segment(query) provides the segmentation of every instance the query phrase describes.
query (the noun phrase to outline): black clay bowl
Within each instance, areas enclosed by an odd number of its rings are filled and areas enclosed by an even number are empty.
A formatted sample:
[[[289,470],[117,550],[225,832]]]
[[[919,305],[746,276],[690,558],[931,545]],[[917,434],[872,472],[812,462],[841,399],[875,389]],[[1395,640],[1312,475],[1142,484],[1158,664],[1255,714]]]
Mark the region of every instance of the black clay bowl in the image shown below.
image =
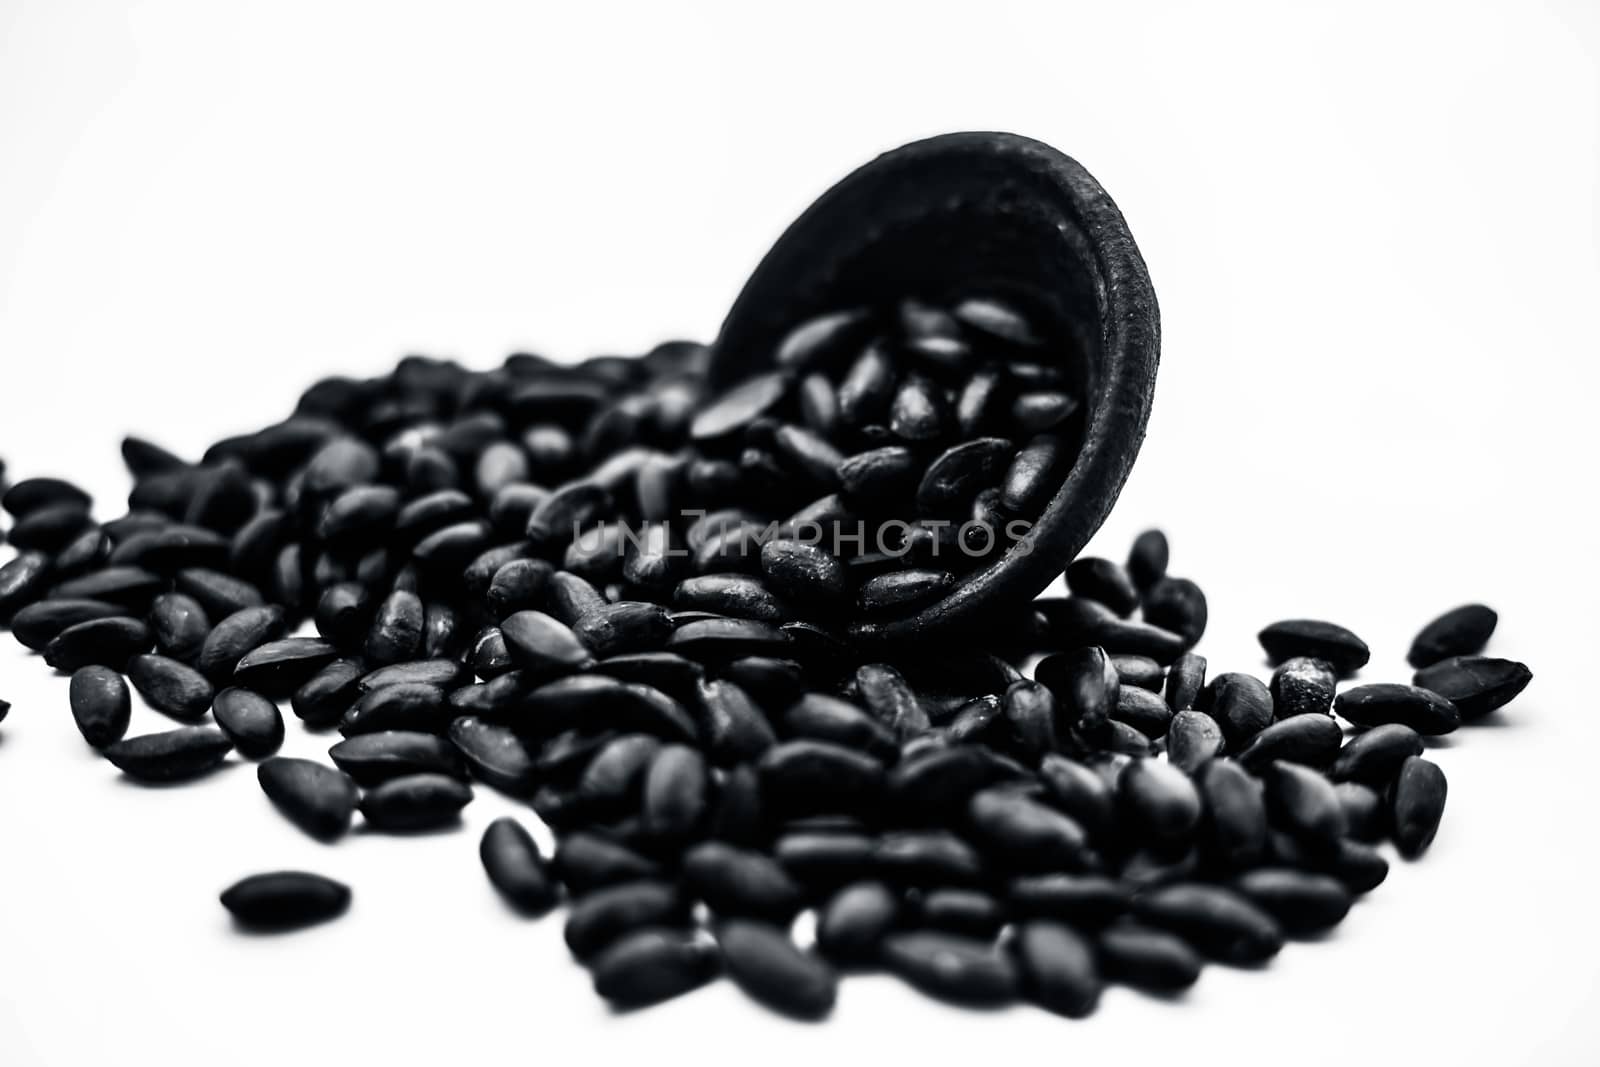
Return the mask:
[[[840,181],[794,222],[759,264],[730,311],[715,345],[711,375],[723,387],[771,367],[777,345],[791,327],[812,315],[844,307],[891,302],[907,295],[934,296],[977,292],[1004,295],[1029,311],[1055,343],[1053,352],[1084,385],[1085,417],[1078,456],[1036,522],[1031,539],[966,578],[940,601],[900,616],[857,622],[851,629],[862,640],[900,641],[912,637],[951,636],[1005,619],[1057,577],[1104,521],[1124,484],[1144,437],[1159,360],[1159,311],[1143,260],[1115,203],[1080,164],[1041,142],[1007,133],[972,132],[945,135],[913,143],[880,156]]]

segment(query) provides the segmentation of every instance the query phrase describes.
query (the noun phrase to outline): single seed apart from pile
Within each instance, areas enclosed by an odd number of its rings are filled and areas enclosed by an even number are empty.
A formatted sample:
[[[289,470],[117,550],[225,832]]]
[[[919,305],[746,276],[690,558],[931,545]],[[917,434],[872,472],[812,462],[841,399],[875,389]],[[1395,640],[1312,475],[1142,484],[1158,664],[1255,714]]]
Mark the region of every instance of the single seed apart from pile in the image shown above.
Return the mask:
[[[220,898],[223,905],[242,926],[263,930],[289,930],[331,919],[346,910],[351,898],[351,890],[340,882],[315,874],[296,871],[282,871],[249,876],[224,890]]]
[[[298,758],[276,757],[264,761],[257,768],[258,781],[264,793],[287,818],[312,837],[327,841],[341,836],[348,830],[358,797],[355,785],[347,775],[317,762]]]
[[[1486,646],[1498,623],[1497,613],[1487,606],[1475,603],[1461,606],[1446,612],[1426,625],[1415,637],[1408,653],[1408,662],[1412,667],[1422,669],[1450,657],[1477,655]]]

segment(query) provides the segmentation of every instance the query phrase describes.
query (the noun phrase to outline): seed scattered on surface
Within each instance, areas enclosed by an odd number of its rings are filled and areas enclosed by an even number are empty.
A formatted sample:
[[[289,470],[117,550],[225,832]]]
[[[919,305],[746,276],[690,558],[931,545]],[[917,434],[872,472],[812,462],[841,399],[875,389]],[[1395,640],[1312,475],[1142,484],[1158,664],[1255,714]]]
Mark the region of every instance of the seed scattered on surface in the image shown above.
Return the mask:
[[[1447,700],[1454,706],[1463,721],[1474,721],[1509,703],[1527,687],[1532,677],[1531,671],[1522,663],[1510,660],[1478,656],[1456,656],[1432,664],[1418,671],[1414,678],[1414,684]]]
[[[232,749],[232,743],[222,731],[213,726],[188,726],[158,733],[141,735],[116,741],[104,747],[101,752],[107,760],[131,777],[150,782],[171,782],[196,777],[220,765]]]
[[[837,994],[837,977],[831,967],[816,955],[798,948],[784,929],[762,922],[747,920],[727,920],[717,926],[717,937],[727,974],[751,997],[782,1013],[803,1019],[821,1019],[832,1010]]]
[[[336,917],[348,908],[352,895],[348,886],[323,876],[301,871],[281,871],[248,876],[221,892],[221,902],[241,926],[262,930],[285,931],[310,925]]]
[[[131,716],[131,699],[127,684],[119,673],[105,666],[91,665],[80,668],[73,673],[69,688],[70,706],[75,723],[87,743],[96,748],[103,748],[121,739],[127,731]]]
[[[530,834],[512,817],[502,817],[493,821],[487,828],[480,842],[480,858],[490,882],[508,903],[525,914],[542,915],[555,906],[559,895],[557,886],[549,870],[548,865]]]
[[[1372,727],[1393,723],[1408,726],[1420,734],[1434,736],[1451,733],[1460,726],[1461,716],[1454,704],[1446,698],[1429,689],[1397,683],[1374,683],[1353,688],[1339,694],[1333,707],[1339,716],[1358,726]]]
[[[1447,783],[1444,775],[1437,765],[1418,756],[1410,756],[1402,763],[1392,789],[1392,815],[1396,845],[1403,856],[1414,860],[1433,843],[1443,813],[1447,792]]]
[[[1259,632],[1259,641],[1274,665],[1295,657],[1309,657],[1325,661],[1342,674],[1350,674],[1364,666],[1370,658],[1370,649],[1358,636],[1343,627],[1326,621],[1299,619],[1274,623]]]
[[[376,829],[391,831],[409,831],[431,829],[450,824],[458,818],[459,810],[472,800],[471,788],[458,780],[443,774],[423,772],[392,778],[368,790],[361,798],[359,807],[368,824]]]
[[[213,716],[217,724],[232,741],[239,754],[253,760],[269,756],[278,750],[285,738],[284,722],[276,704],[255,691],[239,687],[229,687],[217,693],[213,702]]]
[[[1408,653],[1408,663],[1415,668],[1425,668],[1451,657],[1476,655],[1484,649],[1497,626],[1498,616],[1494,610],[1482,604],[1473,603],[1461,606],[1444,613],[1426,625],[1415,637]]]
[[[338,838],[348,830],[358,798],[358,792],[350,778],[339,771],[311,760],[285,757],[275,757],[264,761],[257,767],[257,777],[262,790],[284,816],[312,837],[327,841]]]

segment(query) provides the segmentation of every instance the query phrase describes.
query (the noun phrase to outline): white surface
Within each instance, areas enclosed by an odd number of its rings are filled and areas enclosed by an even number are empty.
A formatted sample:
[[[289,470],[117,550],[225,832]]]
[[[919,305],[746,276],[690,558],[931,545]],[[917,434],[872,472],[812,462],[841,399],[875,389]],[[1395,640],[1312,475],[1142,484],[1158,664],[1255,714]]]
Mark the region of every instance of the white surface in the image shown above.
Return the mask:
[[[333,848],[307,840],[272,811],[243,764],[189,790],[126,785],[82,745],[68,718],[65,681],[0,641],[0,692],[16,704],[0,735],[0,1064],[175,1064],[491,1062],[980,1062],[1281,1062],[1594,1063],[1600,1054],[1600,940],[1594,905],[1594,499],[1600,18],[1593,4],[1239,6],[1057,5],[735,5],[669,13],[664,6],[4,2],[0,4],[0,448],[15,476],[58,472],[85,480],[112,515],[126,489],[115,442],[135,429],[185,452],[285,413],[302,385],[327,371],[379,372],[406,350],[458,355],[481,366],[524,344],[564,356],[640,349],[670,334],[710,337],[749,268],[788,221],[830,182],[880,150],[950,128],[1008,128],[1050,141],[1082,160],[1117,197],[1147,258],[1163,306],[1164,358],[1150,438],[1116,513],[1092,547],[1116,556],[1149,523],[1172,535],[1174,568],[1210,590],[1212,669],[1261,669],[1254,631],[1278,616],[1322,615],[1354,626],[1377,650],[1367,679],[1400,678],[1411,632],[1439,609],[1482,598],[1503,614],[1493,652],[1528,660],[1536,680],[1501,723],[1462,731],[1434,751],[1452,784],[1443,830],[1425,863],[1401,864],[1326,943],[1291,946],[1263,972],[1212,967],[1178,1005],[1113,988],[1092,1020],[1072,1023],[1026,1008],[990,1014],[945,1009],[882,978],[846,981],[832,1022],[808,1029],[750,1006],[725,982],[664,1008],[612,1020],[560,943],[560,921],[519,922],[492,896],[475,858],[478,831],[511,805],[483,789],[461,832],[397,840],[357,832]],[[355,886],[352,913],[319,931],[275,939],[233,935],[214,895],[240,874],[279,866],[317,868]],[[289,754],[326,744],[292,728]],[[140,710],[135,732],[165,722]]]

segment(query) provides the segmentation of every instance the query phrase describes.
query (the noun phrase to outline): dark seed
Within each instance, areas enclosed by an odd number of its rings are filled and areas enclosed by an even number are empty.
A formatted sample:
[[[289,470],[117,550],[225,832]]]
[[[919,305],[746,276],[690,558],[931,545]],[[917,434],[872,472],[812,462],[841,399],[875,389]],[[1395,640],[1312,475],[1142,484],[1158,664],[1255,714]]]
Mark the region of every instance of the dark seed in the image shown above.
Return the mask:
[[[804,892],[774,859],[759,852],[740,849],[722,842],[711,841],[695,846],[684,855],[683,871],[686,882],[719,915],[752,916],[786,923],[804,903]]]
[[[398,590],[389,595],[378,607],[366,640],[365,649],[367,660],[376,665],[389,664],[412,658],[419,652],[425,616],[423,604],[414,592]]]
[[[1476,655],[1482,651],[1496,628],[1498,617],[1494,610],[1484,605],[1475,603],[1461,606],[1446,612],[1426,625],[1415,637],[1408,653],[1408,663],[1415,668],[1424,668],[1451,657]]]
[[[1135,911],[1147,921],[1177,934],[1206,955],[1229,963],[1257,963],[1271,958],[1282,948],[1283,938],[1279,925],[1270,915],[1238,893],[1219,886],[1192,883],[1161,887],[1141,893],[1135,900]]]
[[[1115,794],[1107,779],[1086,766],[1059,754],[1049,754],[1042,759],[1038,771],[1038,777],[1051,801],[1059,807],[1093,835],[1099,838],[1111,830],[1116,806]]]
[[[1460,724],[1461,716],[1455,705],[1445,697],[1429,689],[1395,683],[1377,683],[1356,687],[1339,694],[1333,707],[1337,715],[1358,726],[1372,727],[1392,723],[1405,725],[1426,736],[1435,736],[1453,732]]]
[[[67,481],[51,477],[36,477],[21,480],[10,486],[0,498],[0,507],[15,517],[19,518],[41,508],[71,504],[87,511],[92,502],[89,495],[77,486]]]
[[[1134,826],[1155,842],[1174,843],[1189,839],[1199,825],[1202,814],[1201,797],[1192,780],[1176,766],[1153,759],[1135,759],[1126,766],[1118,778],[1117,792],[1119,805]]]
[[[329,756],[337,766],[359,784],[369,787],[397,777],[422,773],[445,774],[463,778],[464,772],[458,751],[446,739],[433,734],[410,731],[380,731],[347,738],[329,748]]]
[[[334,646],[320,639],[300,637],[270,641],[248,652],[238,661],[233,674],[235,684],[255,690],[268,696],[281,697],[289,695],[337,657],[338,653]]]
[[[197,656],[212,627],[202,607],[192,598],[180,593],[167,593],[156,597],[152,604],[148,619],[156,649],[162,654],[174,659],[187,662]]]
[[[1332,783],[1315,770],[1292,763],[1277,761],[1264,768],[1262,772],[1268,806],[1277,823],[1313,843],[1330,845],[1346,835],[1347,829],[1343,811]]]
[[[492,618],[502,619],[515,612],[532,607],[541,601],[553,569],[549,561],[533,559],[516,559],[503,564],[495,573],[484,596]]]
[[[1510,660],[1479,656],[1463,655],[1442,660],[1418,671],[1414,679],[1415,685],[1435,693],[1448,700],[1454,705],[1463,721],[1473,721],[1507,704],[1524,690],[1531,680],[1531,671],[1522,663]]]
[[[1094,646],[1045,657],[1035,668],[1035,679],[1055,693],[1061,718],[1058,727],[1064,732],[1074,727],[1090,730],[1096,730],[1105,723],[1117,705],[1120,694],[1120,678],[1111,659],[1103,649]]]
[[[1174,713],[1162,698],[1149,690],[1128,685],[1120,687],[1118,702],[1112,712],[1113,718],[1134,728],[1151,739],[1159,739],[1167,735]]]
[[[885,664],[865,664],[856,670],[855,682],[863,702],[876,718],[901,739],[913,737],[930,728],[929,717],[912,689],[900,672]],[[1032,703],[1045,709],[1047,723],[1054,709],[1048,691],[1042,690],[1033,696]]]
[[[462,716],[455,719],[448,728],[448,737],[464,758],[473,775],[490,786],[514,796],[528,795],[537,782],[533,758],[517,735],[505,727],[485,722],[472,716]]]
[[[625,653],[659,650],[670,638],[678,637],[667,609],[659,605],[637,601],[623,601],[608,605],[582,617],[573,626],[574,633],[600,658]]]
[[[44,650],[44,661],[55,670],[71,673],[81,667],[92,665],[120,668],[133,656],[144,652],[151,646],[152,636],[148,627],[137,619],[114,616],[109,618],[91,620],[68,627],[51,640]]]
[[[1225,747],[1224,737],[1220,725],[1208,714],[1190,709],[1178,712],[1170,722],[1167,735],[1168,757],[1171,763],[1190,775],[1196,774],[1200,767],[1223,752]]]
[[[1338,755],[1343,739],[1342,729],[1330,715],[1315,714],[1294,716],[1276,722],[1257,733],[1237,755],[1240,764],[1254,773],[1272,761],[1281,760],[1317,768],[1327,768]]]
[[[895,925],[900,911],[898,897],[883,882],[863,881],[844,887],[825,904],[819,913],[816,928],[817,948],[830,958],[845,964],[862,963],[875,959],[883,939]]]
[[[195,659],[195,667],[208,678],[219,681],[230,678],[239,662],[246,654],[281,635],[285,626],[285,613],[281,607],[274,605],[250,607],[230,614],[221,620],[205,638]]]
[[[119,673],[105,666],[91,665],[80,668],[73,673],[69,686],[69,700],[74,721],[84,738],[92,747],[102,748],[124,737],[130,721],[131,699],[127,684]]]
[[[284,816],[310,836],[326,841],[338,838],[348,830],[358,798],[356,786],[346,774],[311,760],[285,757],[273,757],[262,762],[257,769],[258,782],[266,795]]]
[[[622,936],[589,961],[596,994],[618,1006],[626,1008],[647,1006],[681,995],[707,983],[718,971],[718,957],[715,948],[678,933],[654,929],[642,929]]]
[[[1015,962],[990,944],[952,934],[925,931],[893,934],[883,940],[882,960],[889,969],[914,986],[931,995],[959,1003],[996,1004],[1008,1002],[1016,997],[1021,983]]]
[[[347,737],[379,731],[394,730],[431,732],[444,730],[452,716],[444,688],[426,683],[403,683],[383,687],[360,696],[340,720],[339,729]]]
[[[1160,694],[1167,676],[1167,669],[1148,656],[1123,654],[1112,657],[1113,667],[1117,671],[1120,683],[1125,686],[1132,686]]]
[[[1387,834],[1389,813],[1377,791],[1361,783],[1350,781],[1336,783],[1335,791],[1344,812],[1349,834],[1356,839],[1369,842],[1378,840]]]
[[[558,898],[558,890],[545,861],[533,839],[520,823],[510,817],[501,817],[493,821],[486,830],[480,842],[479,855],[490,882],[508,903],[526,915],[543,915],[553,908]]]
[[[1062,870],[1084,870],[1090,861],[1088,838],[1081,826],[1068,816],[1018,793],[992,788],[976,793],[968,802],[967,817],[977,841],[986,849],[1020,870],[1037,871]]]
[[[472,792],[469,787],[452,777],[433,773],[417,773],[387,780],[367,791],[360,801],[360,809],[368,824],[376,829],[408,831],[435,828],[455,821],[461,808],[472,800]]]
[[[1424,743],[1420,734],[1409,726],[1395,723],[1381,725],[1356,735],[1342,748],[1329,771],[1330,777],[1337,781],[1351,780],[1382,788],[1392,781],[1407,758],[1422,755]]]
[[[1163,577],[1144,591],[1143,602],[1144,620],[1150,624],[1180,635],[1190,645],[1197,643],[1205,631],[1208,619],[1208,606],[1204,594],[1195,583],[1185,578]]]
[[[10,620],[13,635],[24,647],[40,652],[60,633],[70,627],[87,621],[125,615],[125,609],[118,605],[96,600],[66,599],[50,599],[30,603],[19,608]]]
[[[299,687],[290,697],[292,710],[308,727],[317,728],[329,726],[339,722],[360,696],[360,683],[364,675],[361,664],[351,659],[340,659],[330,663]]]
[[[1135,539],[1127,561],[1127,570],[1136,587],[1142,590],[1148,589],[1165,576],[1169,561],[1169,544],[1161,530],[1152,529],[1143,532]]]
[[[1093,1011],[1098,1001],[1102,987],[1093,946],[1071,926],[1045,920],[1034,920],[1018,925],[1014,943],[1025,993],[1030,999],[1051,1011],[1074,1018],[1085,1016]]]
[[[215,693],[213,713],[216,723],[226,733],[242,756],[257,759],[270,755],[278,750],[284,740],[284,726],[282,717],[276,705],[264,696],[247,688],[230,687]]]
[[[127,665],[129,678],[146,702],[158,710],[178,719],[194,719],[203,715],[211,706],[214,693],[212,685],[196,670],[174,660],[155,655],[140,655],[132,658]]]
[[[37,508],[18,518],[9,532],[9,538],[19,549],[58,552],[73,541],[81,532],[90,527],[93,521],[85,507],[76,503],[63,503]]]
[[[984,864],[977,852],[963,840],[944,830],[898,831],[886,834],[878,840],[875,863],[885,878],[913,885],[968,885],[980,881],[984,875]]]
[[[1332,875],[1343,883],[1351,892],[1359,894],[1369,892],[1386,879],[1389,867],[1383,856],[1372,846],[1346,838],[1331,847],[1306,845],[1287,833],[1274,831],[1269,836],[1270,852],[1277,862],[1303,869],[1318,870]]]
[[[139,567],[127,566],[110,566],[58,584],[51,590],[50,597],[65,599],[95,599],[124,605],[134,610],[143,610],[166,586],[166,580],[159,575]]]
[[[1259,641],[1271,661],[1276,664],[1288,659],[1302,656],[1324,660],[1342,674],[1350,674],[1366,664],[1370,656],[1368,646],[1352,632],[1335,624],[1318,620],[1288,620],[1272,624],[1260,632]]]
[[[1340,881],[1328,875],[1285,868],[1259,868],[1241,875],[1232,882],[1233,887],[1275,918],[1286,932],[1303,935],[1315,933],[1336,925],[1345,917],[1352,903],[1351,893]]]
[[[955,584],[955,576],[949,572],[926,569],[910,568],[876,576],[863,583],[858,594],[858,605],[863,612],[872,613],[923,606],[944,596]]]
[[[880,758],[894,759],[898,752],[895,729],[885,719],[877,717],[849,702],[820,693],[806,693],[783,714],[783,725],[788,733],[797,737],[810,738],[858,749]]]
[[[979,938],[992,938],[999,932],[1006,920],[1004,905],[993,896],[980,890],[961,888],[939,888],[920,894],[916,909],[916,923],[927,928]]]
[[[1018,515],[1033,516],[1041,511],[1048,495],[1055,490],[1071,458],[1066,444],[1055,434],[1043,434],[1033,438],[1016,454],[1004,478],[1002,500],[1006,509]]]
[[[1225,869],[1245,869],[1258,863],[1265,853],[1268,841],[1268,817],[1261,783],[1232,760],[1216,759],[1205,764],[1198,772],[1197,783],[1206,815],[1202,833],[1207,852]]]
[[[831,1011],[837,995],[837,978],[832,969],[817,956],[799,949],[784,930],[766,923],[732,919],[718,925],[717,936],[728,975],[752,998],[780,1012],[802,1019],[820,1019]]]
[[[777,623],[793,617],[793,612],[756,578],[740,574],[711,574],[682,580],[673,593],[673,603],[681,608],[700,609],[723,615]]]
[[[583,894],[602,887],[644,879],[660,878],[662,873],[658,865],[621,844],[591,833],[575,832],[561,837],[556,850],[552,866],[558,878],[574,893]]]
[[[920,515],[955,515],[966,511],[979,491],[995,484],[1006,468],[1014,451],[1012,443],[1004,438],[980,436],[947,449],[929,464],[916,491],[916,506]]]
[[[1391,803],[1395,843],[1401,854],[1409,859],[1416,859],[1432,844],[1443,813],[1447,792],[1447,783],[1444,775],[1437,765],[1418,756],[1410,756],[1402,764],[1392,788]]]
[[[212,726],[189,726],[163,732],[118,740],[101,750],[106,759],[131,777],[152,782],[170,782],[195,777],[219,766],[232,748],[232,743],[222,731]]]
[[[1129,616],[1139,605],[1139,593],[1125,569],[1115,562],[1097,557],[1081,557],[1067,567],[1065,574],[1068,589],[1075,595],[1099,602],[1121,616]],[[1169,625],[1167,629],[1177,629]],[[1151,617],[1152,622],[1159,621]]]
[[[544,612],[528,610],[517,612],[501,620],[500,628],[510,657],[522,667],[541,672],[558,673],[586,668],[594,662],[593,654],[569,627]]]
[[[471,678],[464,666],[452,659],[436,658],[389,665],[362,675],[357,686],[363,694],[391,685],[414,683],[434,684],[449,690],[469,683]]]
[[[279,931],[302,927],[335,918],[348,908],[352,892],[344,884],[316,874],[296,871],[281,871],[254,875],[243,879],[222,892],[221,902],[239,924],[248,928]]]
[[[690,438],[697,441],[706,441],[726,437],[742,429],[755,419],[772,409],[788,392],[789,379],[783,372],[772,372],[751,377],[725,393],[695,415],[690,427]]]
[[[1198,705],[1200,709],[1209,713],[1221,726],[1230,749],[1240,750],[1257,734],[1273,722],[1273,706],[1270,691],[1258,678],[1241,673],[1225,673],[1214,678],[1200,695]]]
[[[42,596],[50,582],[51,559],[44,553],[23,551],[0,567],[0,625],[10,625],[18,611]]]
[[[217,571],[201,568],[191,568],[178,571],[176,580],[177,591],[188,595],[201,604],[210,618],[223,619],[243,609],[262,605],[263,599],[259,589],[248,583]]]
[[[973,437],[996,422],[1003,407],[1002,375],[995,367],[983,367],[971,374],[957,396],[955,412],[957,427],[963,437]]]
[[[657,881],[640,880],[602,888],[586,894],[574,902],[569,913],[564,934],[569,949],[579,959],[589,958],[624,935],[643,927],[681,925],[687,917],[686,902],[675,886]]]
[[[847,593],[847,579],[844,567],[836,558],[821,548],[795,540],[774,540],[763,545],[761,552],[762,570],[777,592],[801,602],[824,605],[838,603]]]
[[[1272,676],[1269,689],[1273,701],[1275,717],[1281,720],[1305,714],[1331,715],[1338,677],[1332,666],[1324,660],[1306,657],[1295,657],[1285,661],[1277,667]]]
[[[1007,883],[1006,900],[1012,914],[1025,917],[1054,919],[1080,926],[1097,926],[1116,918],[1127,910],[1131,897],[1129,887],[1113,879],[1100,875],[1079,875],[1054,873],[1019,877]]]
[[[1099,934],[1097,945],[1101,969],[1108,979],[1140,988],[1162,992],[1179,991],[1190,987],[1198,978],[1204,963],[1183,939],[1160,930],[1129,923],[1112,925]]]

